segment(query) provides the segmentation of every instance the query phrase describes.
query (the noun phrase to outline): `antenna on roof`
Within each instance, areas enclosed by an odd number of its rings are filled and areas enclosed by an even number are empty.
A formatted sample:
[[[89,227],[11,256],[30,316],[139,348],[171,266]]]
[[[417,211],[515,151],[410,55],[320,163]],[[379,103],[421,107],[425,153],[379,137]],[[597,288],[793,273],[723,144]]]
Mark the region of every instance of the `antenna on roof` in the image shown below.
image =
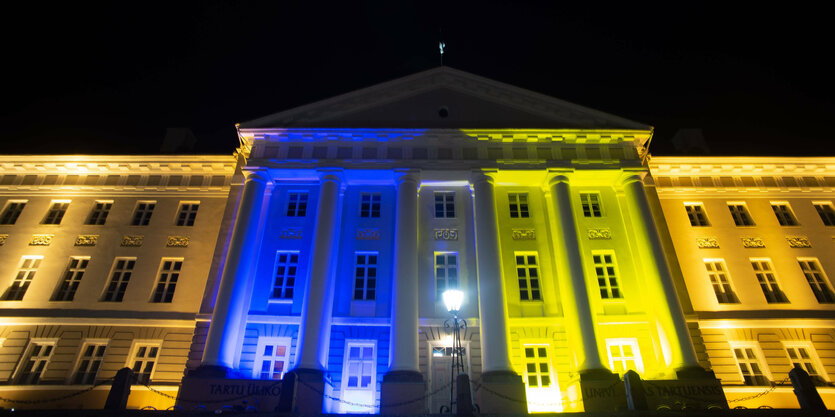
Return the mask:
[[[442,39],[439,41],[440,59],[440,63],[442,67],[443,65],[443,56],[446,45],[442,38],[442,29],[439,28],[440,38]]]

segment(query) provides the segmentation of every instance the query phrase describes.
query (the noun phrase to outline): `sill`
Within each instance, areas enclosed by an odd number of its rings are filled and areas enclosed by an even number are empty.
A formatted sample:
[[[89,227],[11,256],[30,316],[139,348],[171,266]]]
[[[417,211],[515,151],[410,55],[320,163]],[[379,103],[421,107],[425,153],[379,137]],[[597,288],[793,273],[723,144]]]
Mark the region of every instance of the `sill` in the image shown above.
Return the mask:
[[[293,304],[293,299],[277,299],[271,298],[267,300],[269,304]]]

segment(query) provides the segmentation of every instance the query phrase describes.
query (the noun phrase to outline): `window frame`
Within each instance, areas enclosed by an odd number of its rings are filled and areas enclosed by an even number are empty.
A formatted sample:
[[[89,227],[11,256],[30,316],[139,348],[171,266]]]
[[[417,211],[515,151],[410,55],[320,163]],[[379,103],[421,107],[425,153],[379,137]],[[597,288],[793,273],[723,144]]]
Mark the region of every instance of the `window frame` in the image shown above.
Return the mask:
[[[443,292],[450,289],[461,289],[460,274],[460,261],[458,252],[446,251],[433,251],[434,277],[434,281],[436,301],[441,301]],[[450,269],[449,259],[455,259],[455,263],[454,267],[455,273],[455,286],[451,288],[449,273]],[[444,270],[444,278],[443,276],[444,286],[443,291],[438,284],[440,279],[438,275],[439,270]],[[438,256],[444,256],[444,263],[439,269]]]
[[[158,268],[154,285],[149,302],[157,304],[171,304],[181,277],[184,264],[184,258],[180,257],[163,257]],[[166,262],[171,262],[171,268],[165,268]]]
[[[835,293],[825,272],[818,258],[814,257],[798,257],[796,259],[802,274],[805,278],[809,287],[819,304],[831,304],[835,303]],[[819,272],[815,284],[822,288],[819,289],[820,293],[816,291],[810,278],[803,266],[803,262],[815,265],[818,269],[815,271],[810,271],[810,273]],[[822,298],[826,299],[823,301],[820,299]]]
[[[592,252],[592,264],[595,278],[597,279],[597,286],[599,290],[600,299],[605,302],[610,301],[622,301],[624,297],[622,285],[620,281],[620,277],[618,265],[614,250],[596,250]],[[601,288],[601,278],[599,269],[603,269],[604,275],[604,286]],[[596,260],[600,256],[603,263],[599,264]],[[607,255],[611,258],[611,262],[606,262]],[[611,283],[613,277],[616,285],[613,287]],[[613,271],[611,276],[608,270],[610,267]],[[604,298],[604,290],[608,296]],[[617,291],[617,296],[613,293]]]
[[[115,257],[108,274],[108,278],[103,292],[99,300],[101,302],[123,302],[126,292],[137,263],[137,257]],[[131,268],[125,269],[121,269],[121,272],[119,276],[119,281],[115,284],[118,285],[124,282],[124,289],[121,293],[121,296],[109,297],[107,295],[111,284],[114,280],[114,274],[117,270],[117,266],[119,261],[133,262]],[[123,279],[125,271],[130,273],[127,279]],[[114,294],[118,294],[118,288],[114,289]],[[117,299],[108,299],[110,298],[119,298]]]
[[[112,208],[114,204],[114,200],[95,200],[86,220],[84,225],[105,225],[109,213]]]
[[[130,226],[147,226],[149,225],[157,205],[158,204],[156,200],[138,200],[135,205],[131,219]],[[144,208],[140,208],[141,204],[146,206]]]
[[[510,192],[507,194],[509,209],[509,217],[514,219],[521,218],[530,218],[529,201],[529,192]]]
[[[16,273],[6,290],[2,295],[1,301],[22,301],[37,273],[44,258],[44,255],[22,255],[16,269]],[[30,260],[36,261],[34,267],[24,267],[25,263]],[[14,287],[15,294],[13,298],[11,295]],[[23,276],[20,274],[24,273],[24,268],[26,272]],[[15,286],[16,282],[19,285]]]
[[[49,207],[46,213],[39,225],[60,225],[71,203],[72,200],[60,199],[58,200],[51,200]]]
[[[514,251],[514,266],[516,273],[517,284],[519,288],[519,298],[520,302],[542,302],[544,298],[542,286],[542,279],[538,252],[534,251]],[[536,263],[531,265],[528,258],[533,256]],[[519,277],[520,269],[525,271],[525,277]],[[536,271],[536,276],[531,278],[530,274],[531,270]],[[520,256],[524,262],[520,267],[519,261]],[[521,284],[525,280],[525,288],[523,289]],[[527,298],[522,298],[523,290]],[[533,285],[534,281],[537,284],[535,289]],[[538,296],[534,298],[535,291]]]
[[[785,201],[770,201],[770,205],[780,226],[801,226],[789,202]]]
[[[178,227],[193,227],[196,221],[196,217],[200,207],[200,201],[179,201],[178,208],[174,221],[174,225]]]
[[[253,378],[259,380],[281,380],[291,367],[290,359],[292,348],[292,337],[275,337],[265,336],[258,338],[252,372]],[[271,377],[266,379],[262,378],[263,370],[263,362],[268,358],[264,352],[266,346],[272,346],[274,350],[273,355],[268,357],[270,358],[270,368],[269,373]],[[283,366],[278,379],[272,377],[275,371],[275,362],[282,358]],[[276,347],[286,345],[284,356],[278,356]]]
[[[554,387],[557,383],[554,372],[550,345],[546,343],[523,343],[522,348],[522,353],[521,357],[524,364],[523,381],[527,389],[549,389]],[[537,386],[530,386],[530,367],[531,363],[530,359],[527,355],[527,349],[531,349],[534,351],[533,364],[540,366],[535,366],[535,377],[537,380]],[[543,375],[541,367],[542,363],[540,353],[543,348],[546,354],[545,358],[547,362],[547,376],[549,380],[547,386],[542,385],[542,377]]]
[[[748,259],[758,283],[768,304],[789,304],[790,302],[782,288],[770,258],[757,258],[753,257]],[[769,269],[757,269],[754,263],[758,263],[761,268],[764,263]],[[768,293],[772,294],[776,294],[775,301],[772,301],[769,297]],[[768,273],[770,274],[773,285],[769,281]],[[768,286],[769,290],[765,290],[764,286]],[[759,275],[765,275],[761,278]]]
[[[17,365],[11,381],[13,381],[13,385],[25,385],[29,386],[34,385],[40,385],[44,375],[45,375],[49,368],[49,366],[57,348],[59,338],[30,338]],[[45,360],[44,366],[40,370],[36,381],[32,382],[23,383],[22,380],[24,377],[23,371],[31,359],[35,344],[46,346],[52,346],[49,353]]]
[[[381,218],[382,200],[382,193],[378,192],[360,192],[360,218]],[[365,197],[368,197],[368,203],[365,202]]]
[[[604,213],[601,193],[598,191],[592,191],[588,192],[579,192],[580,204],[581,209],[584,218],[599,218],[604,217]]]
[[[273,277],[272,290],[269,296],[269,303],[292,303],[296,293],[296,284],[300,275],[299,272],[301,266],[300,259],[301,256],[299,251],[295,251],[277,250],[273,271]],[[285,268],[281,278],[281,285],[278,285],[278,271],[281,266]],[[283,265],[280,261],[282,255],[288,256],[287,261]],[[281,297],[275,297],[276,289],[281,288]],[[289,268],[295,266],[295,272],[290,277]],[[297,257],[294,263],[289,260],[293,256]],[[288,278],[292,279],[292,284],[288,284]],[[289,298],[287,294],[288,289],[290,293]]]
[[[740,304],[740,301],[738,297],[725,261],[723,258],[703,258],[703,262],[708,281],[712,288],[717,300],[717,303],[721,305],[726,304]],[[720,272],[724,275],[726,281],[724,284],[718,277],[717,280],[719,282],[715,282],[711,273],[713,271],[707,267],[709,263],[715,268],[715,263],[721,264],[723,270],[715,272]],[[723,299],[717,291],[717,283],[723,289],[722,294],[726,294],[725,302]],[[726,283],[727,288],[724,287]],[[726,291],[728,288],[730,292]]]
[[[70,258],[60,280],[50,301],[61,302],[72,302],[80,284],[91,260],[91,256],[70,256]],[[79,261],[79,264],[83,263],[83,266],[73,266],[73,261]],[[76,284],[71,289],[72,284]]]
[[[832,201],[812,201],[812,204],[819,216],[824,226],[835,226],[835,206]]]
[[[128,357],[125,366],[133,370],[135,367],[138,352],[141,347],[152,348],[150,349],[157,348],[156,354],[153,358],[154,362],[146,381],[140,380],[140,375],[144,374],[144,372],[138,372],[134,370],[134,376],[137,378],[130,384],[135,385],[151,384],[154,378],[159,362],[161,355],[162,340],[155,340],[139,339],[132,342]],[[140,369],[144,368],[147,364],[143,360],[143,365]]]
[[[29,201],[20,199],[10,199],[6,201],[3,209],[0,213],[0,225],[15,225],[16,223]],[[12,211],[13,204],[15,207],[15,211]],[[19,209],[17,209],[17,205],[19,205]],[[6,217],[11,217],[7,220]]]
[[[343,399],[349,391],[360,392],[371,395],[371,399],[373,402],[377,389],[377,371],[378,347],[376,340],[360,339],[346,339],[343,360],[341,390]],[[352,347],[356,347],[360,349],[360,358],[359,360],[360,368],[356,387],[350,387],[350,379],[351,373],[350,366],[351,364],[350,353]],[[372,357],[369,361],[371,366],[369,383],[367,387],[362,387],[363,366],[367,360],[362,359],[363,353],[363,348],[372,348]],[[372,402],[367,409],[370,413],[377,409]]]
[[[66,384],[75,385],[91,385],[95,384],[108,351],[109,343],[110,339],[84,339],[84,340],[79,349],[72,369],[73,371],[67,376]],[[104,351],[100,357],[100,362],[93,376],[93,381],[89,383],[83,382],[77,382],[82,363],[85,357],[85,350],[90,346],[95,346],[92,358],[99,358],[96,354],[99,347],[104,346]],[[89,362],[87,368],[89,370]],[[84,373],[89,375],[89,372]]]
[[[310,196],[308,190],[289,190],[287,193],[287,201],[285,213],[285,217],[306,217],[310,200]]]
[[[751,227],[756,226],[756,223],[751,215],[746,202],[742,201],[728,201],[726,203],[735,226],[740,227]]]
[[[456,218],[456,191],[434,191],[433,196],[434,218],[439,219],[452,219]],[[439,196],[442,199],[439,201]]]
[[[794,366],[793,360],[789,354],[788,349],[794,349],[801,348],[806,350],[809,356],[809,360],[815,368],[817,372],[817,377],[821,379],[820,383],[827,383],[831,380],[816,351],[811,341],[790,340],[785,340],[781,342],[792,369]],[[810,374],[810,375],[814,381],[816,377]],[[808,372],[805,366],[803,366],[804,371]]]
[[[705,205],[701,202],[684,202],[685,211],[692,227],[707,227],[712,226],[706,212]]]
[[[764,355],[758,342],[752,341],[729,341],[729,346],[731,350],[731,355],[737,365],[737,371],[743,385],[748,386],[766,386],[770,385],[773,379]],[[753,352],[756,363],[760,370],[760,372],[765,380],[763,384],[750,384],[746,383],[745,376],[740,365],[739,360],[736,354],[736,349],[749,349]],[[746,351],[746,357],[749,361],[745,363],[750,365],[750,360]],[[751,377],[756,378],[755,374]]]
[[[380,257],[379,252],[375,251],[354,251],[354,257],[353,292],[352,301],[357,302],[372,302],[376,301],[377,284],[379,277],[378,273]],[[358,276],[358,273],[361,268],[364,272],[362,277]],[[360,265],[359,261],[360,257],[364,257],[364,263]],[[357,297],[357,291],[361,291],[361,297]],[[370,263],[373,256],[374,264]],[[373,271],[373,278],[370,274],[370,271]],[[359,286],[361,281],[362,287]]]
[[[644,374],[644,368],[642,356],[640,350],[640,346],[637,338],[607,338],[605,340],[607,357],[609,361],[609,369],[616,374],[620,374],[615,369],[615,363],[616,359],[612,356],[611,347],[614,346],[618,346],[621,355],[618,360],[622,363],[624,373],[630,369],[626,365],[626,361],[631,360],[625,354],[623,348],[624,345],[630,345],[632,352],[632,360],[635,365],[635,371],[640,374]]]

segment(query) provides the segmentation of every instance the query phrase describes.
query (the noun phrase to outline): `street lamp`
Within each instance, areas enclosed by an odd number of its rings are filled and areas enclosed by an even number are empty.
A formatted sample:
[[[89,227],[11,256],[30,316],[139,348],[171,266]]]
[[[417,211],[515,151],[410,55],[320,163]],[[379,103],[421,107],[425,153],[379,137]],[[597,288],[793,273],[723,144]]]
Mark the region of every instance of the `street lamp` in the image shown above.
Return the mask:
[[[452,329],[453,338],[450,395],[450,403],[449,412],[453,413],[453,406],[456,402],[455,387],[457,376],[464,374],[463,351],[460,335],[461,329],[466,329],[467,324],[465,319],[459,318],[460,309],[463,302],[464,295],[462,291],[455,289],[450,289],[445,291],[442,295],[443,300],[448,312],[453,316],[444,321],[444,326],[448,331]],[[465,382],[469,385],[468,381]]]

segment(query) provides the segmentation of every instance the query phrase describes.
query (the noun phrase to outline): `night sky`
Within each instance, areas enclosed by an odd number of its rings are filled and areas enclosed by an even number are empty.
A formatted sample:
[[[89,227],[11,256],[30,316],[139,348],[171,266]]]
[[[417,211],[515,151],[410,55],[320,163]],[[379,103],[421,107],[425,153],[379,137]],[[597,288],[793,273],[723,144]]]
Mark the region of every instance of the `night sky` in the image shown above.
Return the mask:
[[[158,153],[167,127],[191,127],[199,141],[194,152],[229,154],[237,145],[234,124],[438,66],[438,41],[442,36],[447,45],[446,65],[657,127],[651,150],[656,155],[675,153],[669,140],[679,128],[701,128],[714,155],[790,155],[835,156],[832,126],[835,103],[830,58],[833,50],[828,13],[808,7],[765,9],[761,4],[740,5],[673,2],[651,5],[593,3],[586,6],[512,2],[345,2],[335,3],[278,1],[257,5],[246,2],[133,2],[93,5],[34,3],[4,8],[0,32],[3,44],[3,81],[0,105],[0,153]]]

